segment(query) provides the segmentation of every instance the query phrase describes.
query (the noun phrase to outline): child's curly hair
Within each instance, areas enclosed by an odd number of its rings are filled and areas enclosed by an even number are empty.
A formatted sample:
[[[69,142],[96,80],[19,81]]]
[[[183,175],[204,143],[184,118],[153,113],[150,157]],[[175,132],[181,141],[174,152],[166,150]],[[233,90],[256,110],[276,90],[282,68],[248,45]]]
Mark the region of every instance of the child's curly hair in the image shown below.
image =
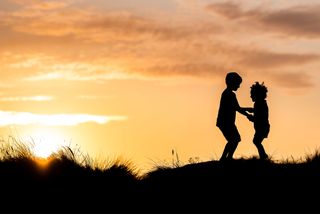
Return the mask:
[[[260,84],[259,82],[255,82],[251,87],[251,95],[257,98],[260,98],[265,99],[267,96],[268,89],[267,88],[264,84],[264,82],[263,82]]]

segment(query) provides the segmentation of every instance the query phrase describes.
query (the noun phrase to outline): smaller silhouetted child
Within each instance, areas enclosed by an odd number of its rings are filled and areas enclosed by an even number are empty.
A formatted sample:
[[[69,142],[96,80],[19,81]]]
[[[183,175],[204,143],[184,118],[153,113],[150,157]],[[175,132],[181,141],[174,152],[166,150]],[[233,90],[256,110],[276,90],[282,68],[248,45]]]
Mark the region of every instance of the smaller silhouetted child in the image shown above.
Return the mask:
[[[250,92],[252,101],[254,102],[253,113],[253,115],[248,115],[247,118],[254,123],[255,134],[254,135],[253,142],[258,150],[259,155],[260,159],[265,159],[269,158],[262,144],[262,141],[266,138],[267,138],[270,130],[269,117],[269,111],[266,99],[268,90],[264,83],[260,84],[259,82],[254,82],[256,83],[251,86],[251,90]]]

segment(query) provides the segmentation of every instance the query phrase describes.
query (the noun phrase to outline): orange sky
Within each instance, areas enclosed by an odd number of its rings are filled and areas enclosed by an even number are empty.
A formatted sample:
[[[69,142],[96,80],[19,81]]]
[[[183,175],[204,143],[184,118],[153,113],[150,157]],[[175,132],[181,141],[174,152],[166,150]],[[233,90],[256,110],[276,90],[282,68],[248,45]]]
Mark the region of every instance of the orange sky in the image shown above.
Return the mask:
[[[147,169],[159,164],[172,162],[172,149],[177,150],[181,163],[188,163],[190,158],[205,161],[219,158],[226,142],[215,124],[220,95],[225,86],[224,78],[227,71],[236,71],[243,76],[243,83],[237,93],[239,103],[243,106],[253,106],[250,96],[250,86],[256,81],[264,82],[269,90],[267,99],[270,111],[271,133],[264,143],[267,152],[275,159],[299,158],[315,151],[318,147],[320,115],[319,83],[320,25],[320,5],[315,1],[263,1],[259,3],[253,0],[242,1],[172,0],[153,1],[143,0],[125,0],[53,0],[49,1],[31,0],[1,0],[0,5],[0,69],[2,80],[0,84],[0,116],[1,136],[5,140],[11,135],[32,139],[49,145],[54,135],[65,144],[78,145],[82,150],[94,157],[112,158],[119,157],[129,159],[141,169]],[[236,157],[258,155],[252,142],[253,126],[244,116],[238,115],[237,124],[243,140],[235,153]]]

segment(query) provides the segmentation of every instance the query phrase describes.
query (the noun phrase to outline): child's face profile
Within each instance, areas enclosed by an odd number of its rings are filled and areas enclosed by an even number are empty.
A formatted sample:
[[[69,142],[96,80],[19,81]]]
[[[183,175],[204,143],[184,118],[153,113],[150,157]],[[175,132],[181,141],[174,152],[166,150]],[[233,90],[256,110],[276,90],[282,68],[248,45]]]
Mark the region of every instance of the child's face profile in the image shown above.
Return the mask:
[[[228,73],[225,80],[227,87],[227,88],[232,90],[233,91],[238,91],[236,90],[240,87],[242,80],[242,79],[240,75],[234,72],[230,72],[232,73]]]
[[[231,90],[236,91],[237,91],[240,86],[241,83],[235,83],[231,85],[230,86]]]
[[[250,98],[251,96],[252,101],[255,102],[256,98],[256,96],[255,95],[251,93]]]
[[[263,95],[258,93],[252,93],[252,91],[250,96],[253,102],[260,101],[265,99]]]

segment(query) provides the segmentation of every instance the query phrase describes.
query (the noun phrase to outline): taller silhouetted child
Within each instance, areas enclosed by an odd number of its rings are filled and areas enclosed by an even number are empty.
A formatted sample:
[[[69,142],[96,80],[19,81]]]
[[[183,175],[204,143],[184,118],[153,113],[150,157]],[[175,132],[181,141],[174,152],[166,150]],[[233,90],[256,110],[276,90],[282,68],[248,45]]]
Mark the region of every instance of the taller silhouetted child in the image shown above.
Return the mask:
[[[250,116],[246,111],[253,108],[244,108],[239,105],[236,95],[234,91],[237,91],[240,86],[242,82],[242,78],[238,73],[234,72],[228,72],[225,79],[226,85],[226,89],[222,92],[221,96],[216,125],[221,131],[227,141],[226,145],[220,158],[220,161],[233,159],[233,155],[238,145],[241,140],[241,138],[235,123],[236,117],[236,111],[246,116]]]

